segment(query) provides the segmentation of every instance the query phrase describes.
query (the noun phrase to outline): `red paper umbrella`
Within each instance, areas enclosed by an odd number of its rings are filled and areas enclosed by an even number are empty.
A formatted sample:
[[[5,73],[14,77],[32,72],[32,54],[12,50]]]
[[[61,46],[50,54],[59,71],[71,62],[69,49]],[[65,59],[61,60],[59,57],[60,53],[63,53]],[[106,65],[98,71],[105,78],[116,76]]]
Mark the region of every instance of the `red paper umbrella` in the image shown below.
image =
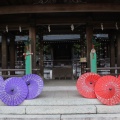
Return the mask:
[[[100,77],[101,76],[95,73],[89,73],[91,72],[87,73],[86,73],[82,75],[78,78],[76,86],[79,93],[83,96],[87,98],[96,98],[96,96],[94,90],[95,85],[97,81]]]
[[[119,81],[120,79],[120,74],[118,77]]]
[[[105,76],[104,76],[100,78],[97,82],[95,86],[95,93],[99,101],[100,101],[104,104],[109,105],[114,105],[119,103],[120,101],[120,80],[117,78],[113,76],[109,75]]]

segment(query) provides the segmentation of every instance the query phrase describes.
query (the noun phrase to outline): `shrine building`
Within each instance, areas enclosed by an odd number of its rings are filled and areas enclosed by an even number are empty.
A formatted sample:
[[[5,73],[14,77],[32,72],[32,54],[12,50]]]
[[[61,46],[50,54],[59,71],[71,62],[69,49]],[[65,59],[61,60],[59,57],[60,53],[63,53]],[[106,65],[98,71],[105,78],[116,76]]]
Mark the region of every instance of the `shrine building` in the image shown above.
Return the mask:
[[[32,72],[41,75],[45,79],[58,79],[56,80],[65,79],[76,79],[82,74],[90,70],[90,52],[93,44],[97,54],[97,61],[98,73],[102,75],[106,74],[119,75],[120,71],[120,8],[120,0],[11,0],[0,0],[0,57],[0,73],[3,77],[20,76],[25,75],[25,56],[22,54],[26,52],[25,46],[29,43],[30,49],[32,59]]]

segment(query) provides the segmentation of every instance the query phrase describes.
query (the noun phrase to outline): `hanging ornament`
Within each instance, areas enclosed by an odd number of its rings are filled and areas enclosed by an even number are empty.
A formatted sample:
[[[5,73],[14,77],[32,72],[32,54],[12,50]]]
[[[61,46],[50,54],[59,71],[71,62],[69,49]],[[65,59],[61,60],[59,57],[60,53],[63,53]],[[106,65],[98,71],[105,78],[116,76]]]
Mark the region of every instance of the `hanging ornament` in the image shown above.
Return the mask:
[[[19,31],[22,32],[21,26],[19,26]]]
[[[118,26],[117,21],[115,25],[117,31],[119,29]]]
[[[74,25],[72,23],[71,25],[71,29],[73,32],[74,28]]]
[[[6,25],[6,32],[8,32],[8,25]]]
[[[48,31],[51,32],[50,25],[48,25]]]
[[[103,24],[102,22],[101,24],[101,29],[103,30],[104,29]]]

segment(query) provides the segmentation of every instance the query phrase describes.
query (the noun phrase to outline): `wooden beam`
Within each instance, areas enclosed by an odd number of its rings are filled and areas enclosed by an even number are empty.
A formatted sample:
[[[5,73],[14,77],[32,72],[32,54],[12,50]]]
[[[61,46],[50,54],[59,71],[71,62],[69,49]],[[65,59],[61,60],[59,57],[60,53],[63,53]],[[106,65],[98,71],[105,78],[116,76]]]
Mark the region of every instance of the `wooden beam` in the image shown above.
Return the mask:
[[[32,69],[35,69],[36,67],[36,31],[35,27],[31,26],[29,28],[29,37],[31,42],[30,47],[31,45],[31,52],[33,53],[32,58]],[[34,72],[35,72],[35,71],[34,70]]]
[[[3,34],[2,37],[2,47],[1,45],[2,49],[2,69],[7,69],[8,65],[8,54],[7,51],[8,53],[7,48],[8,48],[7,45],[7,38],[6,34]],[[6,72],[2,72],[2,75],[6,75],[8,73]]]
[[[84,4],[59,4],[43,5],[22,5],[18,6],[20,5],[16,6],[4,6],[0,7],[0,14],[14,14],[29,13],[53,13],[68,12],[120,12],[120,4],[112,4],[108,3],[104,4],[100,3],[102,4],[91,4],[88,3]]]
[[[39,36],[40,39],[39,44],[39,61],[40,71],[40,75],[43,79],[44,75],[44,61],[43,63],[44,59],[43,48],[44,48],[43,43],[43,36],[42,32]]]
[[[116,18],[116,20],[115,19],[113,20],[109,19],[103,20],[95,20],[95,19],[90,21],[88,18],[88,16],[67,16],[69,17],[63,16],[51,17],[49,18],[48,16],[39,18],[35,18],[33,19],[35,20],[31,21],[32,18],[28,18],[28,16],[26,16],[26,18],[23,16],[18,16],[20,15],[16,16],[11,15],[8,17],[2,17],[2,14],[0,17],[0,29],[2,28],[4,29],[7,24],[10,30],[10,28],[12,28],[16,27],[18,30],[18,28],[21,24],[21,27],[29,27],[30,22],[31,23],[37,25],[35,26],[46,25],[69,25],[74,24],[75,26],[75,24],[79,25],[83,25],[89,22],[91,22],[91,25],[92,23],[94,28],[99,28],[101,27],[101,23],[103,23],[104,28],[115,28],[116,23],[117,21],[118,27],[120,24],[120,19]],[[119,17],[119,12],[118,15]]]
[[[120,31],[118,31],[116,36],[117,42],[117,67],[120,67],[120,51],[119,53],[120,49]],[[120,74],[120,70],[117,70],[117,73]]]
[[[47,16],[47,18],[37,18],[36,21],[36,25],[46,24],[55,25],[59,25],[57,24],[64,25],[65,24],[66,25],[71,24],[75,24],[80,23],[78,24],[83,24],[87,22],[89,22],[86,17],[72,17],[74,16],[68,17],[64,17],[66,16],[62,17],[58,16],[60,17],[51,17],[50,20]]]
[[[45,35],[58,34],[77,34],[84,33],[82,31],[78,31],[74,30],[75,31],[67,30],[51,30],[51,32],[45,31],[44,34]]]
[[[70,24],[78,25],[77,29],[79,29],[80,26],[80,29],[82,25],[87,25],[85,24],[89,21],[85,20],[84,21],[79,19],[75,21],[76,20],[71,21],[73,20],[67,21],[69,20],[64,19],[61,21],[62,20],[56,21],[52,21],[53,19],[49,21],[45,19],[43,19],[41,20],[36,22],[36,27],[38,27],[38,28],[42,26],[43,26],[44,29],[46,26],[46,31],[47,29],[47,25],[48,25],[50,24],[52,28],[52,24],[53,25],[57,27],[55,27],[56,29],[52,29],[52,31],[56,30],[58,29],[59,30],[57,31],[62,30],[64,29],[59,29],[60,28],[56,26],[59,25],[63,25],[61,26],[68,25],[72,25]],[[0,31],[6,30],[5,29],[6,25],[7,25],[9,30],[15,30],[19,31],[19,26],[23,27],[22,28],[22,30],[28,30],[30,25],[31,24],[27,23],[21,21],[21,24],[20,22],[18,23],[10,22],[10,23],[8,22],[0,23]],[[104,30],[107,29],[116,29],[116,21],[92,21],[91,24],[93,24],[93,28],[96,29],[101,29],[101,23],[103,23]],[[117,22],[119,27],[120,23],[120,22]],[[43,20],[44,22],[41,21]],[[75,29],[76,31],[76,28]]]
[[[114,39],[115,41],[115,36],[114,31],[112,31],[109,33],[110,47],[110,67],[115,67],[115,42]],[[110,70],[110,73],[114,73],[115,75],[115,70]]]
[[[11,36],[13,37],[10,37],[10,69],[15,69],[15,36]],[[10,75],[15,75],[15,71],[10,71]]]

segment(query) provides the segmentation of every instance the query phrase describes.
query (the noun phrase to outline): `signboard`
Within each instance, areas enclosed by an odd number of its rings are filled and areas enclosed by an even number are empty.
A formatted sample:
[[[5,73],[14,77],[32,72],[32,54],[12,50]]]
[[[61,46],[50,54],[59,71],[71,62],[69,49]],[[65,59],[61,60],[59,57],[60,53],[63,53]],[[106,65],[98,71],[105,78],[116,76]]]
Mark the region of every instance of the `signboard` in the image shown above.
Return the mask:
[[[82,58],[80,58],[80,62],[87,62],[86,57]]]

